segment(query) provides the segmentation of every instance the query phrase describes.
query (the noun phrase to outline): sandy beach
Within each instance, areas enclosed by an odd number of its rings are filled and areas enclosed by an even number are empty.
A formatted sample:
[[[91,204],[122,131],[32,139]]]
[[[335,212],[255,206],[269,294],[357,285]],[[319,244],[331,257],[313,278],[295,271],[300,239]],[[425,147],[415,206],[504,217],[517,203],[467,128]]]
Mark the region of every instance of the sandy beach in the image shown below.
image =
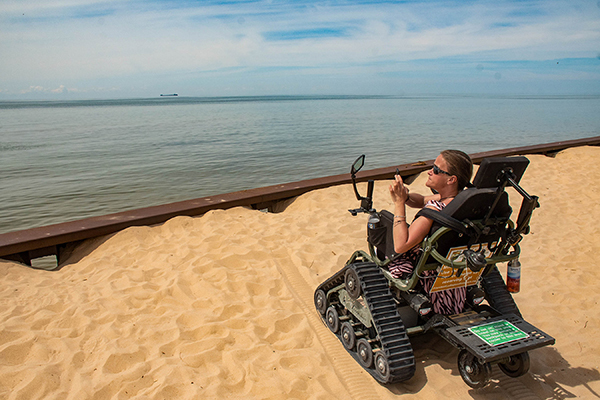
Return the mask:
[[[600,303],[600,209],[596,200],[600,196],[599,147],[582,147],[565,150],[552,157],[530,154],[531,163],[520,184],[530,193],[540,196],[541,208],[534,213],[530,234],[523,239],[521,292],[514,296],[525,319],[556,338],[556,345],[532,351],[530,372],[518,379],[508,378],[494,365],[492,384],[481,390],[472,390],[461,379],[456,364],[457,350],[432,333],[412,339],[417,365],[416,375],[407,382],[383,387],[361,369],[322,322],[312,304],[315,286],[341,268],[354,249],[366,249],[366,215],[352,217],[347,210],[358,206],[350,184],[311,192],[281,205],[275,214],[243,208],[214,211],[200,217],[178,217],[158,226],[129,228],[113,235],[83,242],[56,271],[36,270],[10,261],[0,261],[0,399],[373,399],[412,398],[541,399],[600,398],[600,346],[598,341]],[[377,209],[392,209],[386,182],[376,182],[374,204]],[[424,173],[410,184],[411,192],[427,193]],[[519,209],[521,198],[513,192],[510,197],[515,213]]]

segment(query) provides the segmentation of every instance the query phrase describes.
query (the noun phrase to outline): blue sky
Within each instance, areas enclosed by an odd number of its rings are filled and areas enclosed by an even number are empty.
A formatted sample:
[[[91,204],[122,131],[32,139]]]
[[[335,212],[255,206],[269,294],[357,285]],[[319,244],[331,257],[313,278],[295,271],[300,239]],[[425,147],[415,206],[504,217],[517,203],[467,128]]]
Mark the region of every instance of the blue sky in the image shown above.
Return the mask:
[[[304,95],[336,94],[345,95],[482,94],[600,94],[600,0],[486,1],[289,1],[101,0],[1,0],[0,5],[0,99],[42,99],[155,97],[162,93],[178,93],[183,96]]]

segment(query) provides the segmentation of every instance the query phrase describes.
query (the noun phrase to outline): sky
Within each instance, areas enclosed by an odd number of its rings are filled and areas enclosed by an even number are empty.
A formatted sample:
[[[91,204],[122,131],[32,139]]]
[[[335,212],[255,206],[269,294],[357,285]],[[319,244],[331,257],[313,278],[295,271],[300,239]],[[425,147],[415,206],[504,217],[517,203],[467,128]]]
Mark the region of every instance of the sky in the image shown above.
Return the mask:
[[[529,95],[600,95],[600,0],[393,1],[361,0],[316,1],[262,0],[0,0],[0,100],[128,98],[151,97],[173,93],[183,96],[330,95],[508,94]]]

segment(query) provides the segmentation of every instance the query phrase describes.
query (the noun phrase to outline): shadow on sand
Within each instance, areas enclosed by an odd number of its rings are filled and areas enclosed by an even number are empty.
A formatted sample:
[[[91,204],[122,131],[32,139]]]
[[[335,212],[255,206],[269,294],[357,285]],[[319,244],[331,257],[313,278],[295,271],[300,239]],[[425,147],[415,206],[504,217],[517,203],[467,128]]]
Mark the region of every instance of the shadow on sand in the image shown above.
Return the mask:
[[[600,381],[600,371],[581,367],[572,367],[567,360],[562,357],[554,347],[544,347],[531,352],[531,370],[523,376],[518,378],[512,378],[505,375],[496,364],[492,366],[492,377],[489,385],[482,389],[468,389],[469,395],[474,399],[516,399],[520,400],[531,399],[563,400],[581,397],[581,393],[576,394],[568,389],[579,386],[586,388],[589,398],[600,398],[600,394],[591,387],[589,383]],[[416,360],[416,371],[414,377],[409,381],[388,386],[390,392],[399,395],[408,393],[417,394],[426,386],[428,379],[425,369],[432,365],[437,365],[462,381],[457,364],[458,350],[435,333],[429,333],[411,338]],[[536,363],[536,359],[545,361]]]

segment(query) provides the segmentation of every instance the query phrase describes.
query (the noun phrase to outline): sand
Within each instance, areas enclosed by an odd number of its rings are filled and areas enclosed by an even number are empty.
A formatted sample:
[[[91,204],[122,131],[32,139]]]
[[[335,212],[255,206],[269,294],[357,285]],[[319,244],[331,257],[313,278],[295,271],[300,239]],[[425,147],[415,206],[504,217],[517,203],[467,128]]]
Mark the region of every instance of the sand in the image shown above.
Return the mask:
[[[81,244],[57,271],[36,270],[13,262],[0,261],[0,399],[367,399],[414,398],[559,399],[600,397],[600,345],[598,339],[600,315],[600,242],[599,171],[600,147],[583,147],[565,150],[552,158],[535,154],[521,184],[529,193],[538,195],[542,206],[533,216],[531,233],[522,241],[522,291],[514,296],[526,320],[555,337],[557,345],[531,351],[531,371],[518,379],[505,377],[494,365],[492,383],[485,389],[474,391],[461,380],[456,364],[457,350],[432,333],[412,339],[417,365],[415,377],[404,383],[382,386],[359,367],[322,323],[312,304],[315,287],[342,266],[355,249],[366,249],[366,215],[352,217],[346,209],[358,207],[350,184],[311,192],[282,205],[278,213],[268,213],[242,208],[214,211],[198,218],[178,217],[158,226],[132,228]],[[376,182],[375,208],[391,208],[386,182]],[[422,174],[410,186],[411,191],[427,193]],[[518,210],[521,201],[515,194],[512,207]]]

